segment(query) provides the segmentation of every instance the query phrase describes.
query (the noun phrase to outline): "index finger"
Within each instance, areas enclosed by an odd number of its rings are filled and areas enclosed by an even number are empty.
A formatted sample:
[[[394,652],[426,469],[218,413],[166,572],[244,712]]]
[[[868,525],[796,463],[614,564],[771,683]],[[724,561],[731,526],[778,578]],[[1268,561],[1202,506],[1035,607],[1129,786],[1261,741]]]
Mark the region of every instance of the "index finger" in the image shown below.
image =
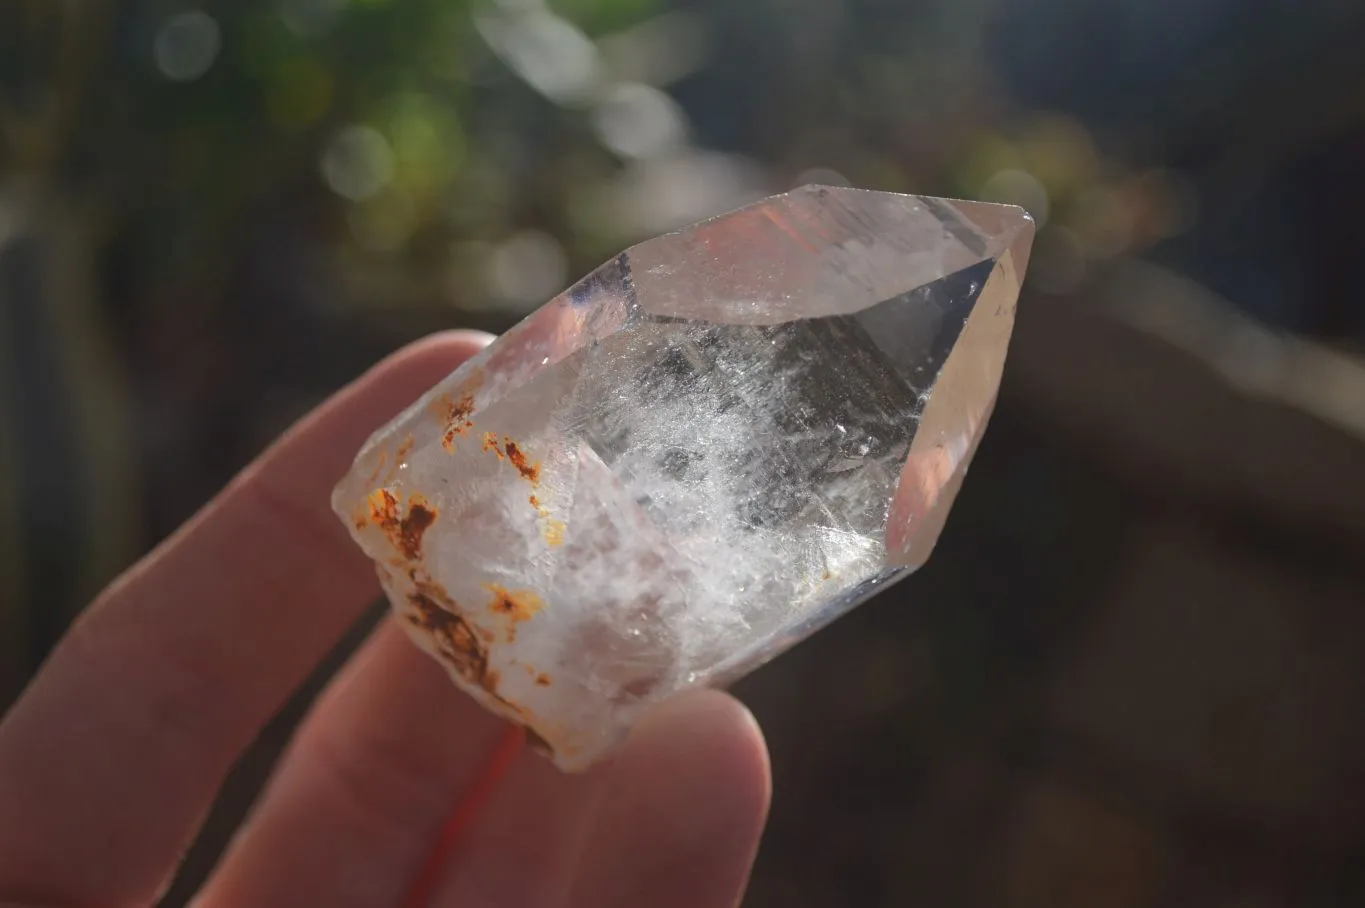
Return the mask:
[[[303,420],[178,532],[105,591],[63,640],[0,728],[0,897],[64,904],[150,904],[159,895],[237,755],[379,593],[371,567],[330,511],[329,493],[368,434],[487,343],[483,335],[464,332],[439,335],[398,352]]]

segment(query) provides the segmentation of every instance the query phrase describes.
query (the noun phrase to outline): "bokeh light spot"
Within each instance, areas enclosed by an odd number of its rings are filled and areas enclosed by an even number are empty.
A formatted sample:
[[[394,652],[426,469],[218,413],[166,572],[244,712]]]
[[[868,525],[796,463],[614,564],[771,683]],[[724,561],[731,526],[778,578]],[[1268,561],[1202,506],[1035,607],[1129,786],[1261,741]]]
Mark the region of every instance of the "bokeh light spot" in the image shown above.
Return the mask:
[[[593,123],[599,139],[607,148],[625,157],[637,159],[650,157],[676,148],[686,141],[687,130],[683,113],[676,103],[662,91],[642,83],[628,83],[612,87],[594,112]]]
[[[192,81],[204,75],[213,65],[221,48],[220,28],[216,20],[202,11],[192,10],[179,13],[166,20],[158,30],[154,39],[153,54],[157,69],[163,76],[174,81]]]
[[[1080,241],[1091,256],[1099,258],[1112,258],[1128,250],[1133,241],[1134,221],[1135,212],[1131,209],[1128,198],[1125,194],[1100,186],[1085,191],[1076,199],[1072,222]]]
[[[395,179],[417,195],[438,192],[448,184],[465,156],[465,140],[463,131],[452,106],[429,94],[415,92],[398,95],[385,103],[387,110],[383,117],[384,132],[390,138],[396,167]]]
[[[495,249],[489,263],[489,277],[492,288],[497,295],[520,308],[532,308],[542,304],[563,289],[567,274],[567,261],[564,251],[556,239],[540,231],[527,230],[516,233]]]
[[[524,82],[551,100],[564,105],[577,105],[589,100],[598,89],[603,79],[603,64],[596,46],[578,27],[546,10],[532,8],[523,10],[509,10],[500,14],[477,19],[477,26],[488,45]]]
[[[980,195],[982,201],[1004,203],[1017,205],[1027,210],[1040,228],[1048,222],[1050,211],[1050,202],[1047,190],[1038,179],[1026,171],[1018,169],[1005,169],[994,174],[981,186]]]
[[[373,197],[393,179],[394,161],[391,147],[383,135],[369,126],[353,125],[340,132],[327,147],[322,160],[322,174],[328,186],[339,195],[354,201],[361,201]]]

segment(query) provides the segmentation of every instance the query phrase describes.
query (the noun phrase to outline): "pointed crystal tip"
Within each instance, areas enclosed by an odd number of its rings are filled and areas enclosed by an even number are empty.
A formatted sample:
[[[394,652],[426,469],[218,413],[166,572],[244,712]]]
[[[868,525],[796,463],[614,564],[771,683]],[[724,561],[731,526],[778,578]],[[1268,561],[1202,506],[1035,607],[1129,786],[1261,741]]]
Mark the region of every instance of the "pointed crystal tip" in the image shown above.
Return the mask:
[[[1033,234],[1032,220],[1016,207],[809,185],[638,245],[602,267],[519,324],[372,438],[334,494],[334,506],[376,564],[386,591],[417,642],[444,663],[455,681],[490,708],[529,727],[564,769],[583,769],[609,750],[644,709],[686,687],[732,681],[923,563],[935,542],[994,404]]]

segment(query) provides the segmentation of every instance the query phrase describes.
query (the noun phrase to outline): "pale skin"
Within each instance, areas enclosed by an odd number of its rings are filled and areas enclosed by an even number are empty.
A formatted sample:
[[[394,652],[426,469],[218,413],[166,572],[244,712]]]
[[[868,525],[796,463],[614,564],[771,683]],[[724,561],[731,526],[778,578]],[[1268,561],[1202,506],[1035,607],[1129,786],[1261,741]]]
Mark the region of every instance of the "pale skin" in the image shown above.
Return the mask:
[[[36,908],[128,908],[156,904],[236,758],[379,593],[372,568],[328,508],[329,492],[366,436],[487,342],[486,336],[456,331],[429,338],[393,355],[305,418],[177,533],[110,586],[77,621],[0,726],[0,905]],[[758,845],[771,793],[767,752],[756,722],[733,697],[708,691],[681,697],[646,717],[617,757],[584,775],[563,775],[535,753],[522,752],[441,871],[430,904],[439,908],[732,908],[740,902]],[[483,769],[507,727],[454,689],[438,665],[411,645],[387,618],[327,688],[296,735],[264,794],[195,903],[198,908],[398,907],[429,856],[444,824]]]

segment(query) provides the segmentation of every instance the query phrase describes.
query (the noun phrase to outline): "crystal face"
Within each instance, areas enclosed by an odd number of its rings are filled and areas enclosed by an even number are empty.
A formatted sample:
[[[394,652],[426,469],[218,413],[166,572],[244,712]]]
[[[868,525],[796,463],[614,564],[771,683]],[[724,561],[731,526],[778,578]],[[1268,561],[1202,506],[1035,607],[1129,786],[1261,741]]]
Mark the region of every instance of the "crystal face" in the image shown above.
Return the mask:
[[[438,385],[368,441],[334,495],[333,506],[375,562],[386,594],[416,642],[444,664],[456,682],[491,709],[525,726],[562,769],[581,770],[606,754],[647,707],[687,687],[730,683],[919,566],[930,554],[994,403],[1034,232],[1021,208],[811,185],[635,246],[542,307]]]

